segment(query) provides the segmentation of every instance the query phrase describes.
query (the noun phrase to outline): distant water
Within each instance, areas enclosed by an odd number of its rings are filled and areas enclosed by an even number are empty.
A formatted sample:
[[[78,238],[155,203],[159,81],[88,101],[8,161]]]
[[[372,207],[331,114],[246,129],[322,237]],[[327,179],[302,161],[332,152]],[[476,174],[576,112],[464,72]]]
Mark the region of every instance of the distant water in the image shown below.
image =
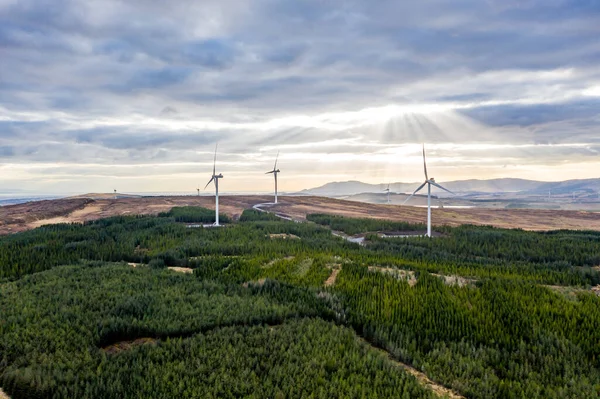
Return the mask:
[[[32,195],[18,195],[4,194],[0,194],[0,206],[2,206],[18,204],[37,201],[55,199],[62,198],[65,196],[49,195],[38,195],[40,196]]]

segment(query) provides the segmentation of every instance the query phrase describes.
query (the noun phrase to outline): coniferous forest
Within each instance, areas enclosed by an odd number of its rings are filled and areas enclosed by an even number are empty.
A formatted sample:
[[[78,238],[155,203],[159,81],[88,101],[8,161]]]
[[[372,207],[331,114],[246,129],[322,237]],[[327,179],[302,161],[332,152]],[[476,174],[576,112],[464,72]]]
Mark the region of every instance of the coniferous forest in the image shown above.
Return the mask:
[[[0,387],[12,398],[436,398],[441,396],[402,366],[413,367],[434,382],[468,398],[600,398],[600,299],[593,288],[600,284],[600,233],[588,231],[533,232],[472,226],[437,227],[438,237],[394,237],[390,232],[423,231],[423,225],[325,215],[309,215],[305,224],[277,219],[274,215],[247,209],[236,222],[221,216],[226,226],[219,228],[189,227],[188,223],[211,223],[214,212],[188,206],[155,216],[122,216],[80,224],[51,225],[0,238]],[[333,232],[365,236],[362,246],[344,239]]]

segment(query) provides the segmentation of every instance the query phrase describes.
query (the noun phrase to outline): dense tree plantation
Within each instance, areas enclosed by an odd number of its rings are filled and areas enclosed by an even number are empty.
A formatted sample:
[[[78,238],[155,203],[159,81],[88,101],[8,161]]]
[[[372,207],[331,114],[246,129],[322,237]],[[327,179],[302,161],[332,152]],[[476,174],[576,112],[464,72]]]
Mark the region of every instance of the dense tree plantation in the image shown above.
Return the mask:
[[[600,300],[591,289],[599,280],[600,233],[565,231],[542,233],[469,226],[437,228],[443,235],[434,239],[381,237],[376,232],[419,231],[423,226],[404,223],[312,215],[308,224],[283,221],[270,214],[247,209],[238,221],[221,228],[188,228],[185,223],[210,223],[208,210],[193,207],[176,209],[155,217],[116,217],[78,225],[54,225],[0,238],[0,387],[13,398],[135,398],[139,397],[372,398],[434,398],[434,393],[375,348],[382,348],[393,358],[424,372],[429,378],[469,398],[600,398]],[[368,234],[364,247],[332,235],[331,230]],[[190,267],[194,274],[175,273],[166,266]]]
[[[367,247],[383,256],[393,254],[396,258],[421,262],[428,265],[425,269],[431,272],[443,272],[482,277],[517,275],[519,279],[526,278],[550,284],[600,284],[599,274],[589,268],[600,264],[600,232],[590,231],[566,231],[535,232],[466,225],[458,227],[441,226],[435,228],[445,236],[441,239],[432,240],[425,237],[396,238],[392,237],[379,237],[375,232],[424,231],[425,226],[406,223],[372,219],[356,219],[337,216],[316,214],[308,215],[308,219],[317,223],[348,234],[367,233]]]
[[[159,214],[160,217],[172,217],[176,222],[195,223],[203,223],[208,224],[216,222],[215,215],[215,211],[200,207],[174,207],[168,212]],[[231,218],[227,215],[219,212],[220,223],[231,223]]]
[[[421,231],[426,230],[426,224],[416,224],[405,222],[398,222],[379,219],[357,218],[351,218],[333,215],[321,214],[309,214],[306,219],[321,225],[330,227],[332,230],[341,231],[350,235],[378,231]],[[446,230],[448,228],[444,226],[442,229]]]

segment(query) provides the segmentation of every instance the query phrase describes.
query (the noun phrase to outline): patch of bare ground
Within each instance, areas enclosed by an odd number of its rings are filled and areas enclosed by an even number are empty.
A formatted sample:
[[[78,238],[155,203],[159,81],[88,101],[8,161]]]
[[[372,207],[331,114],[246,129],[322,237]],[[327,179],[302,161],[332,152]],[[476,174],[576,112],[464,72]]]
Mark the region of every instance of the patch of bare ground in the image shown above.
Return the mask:
[[[137,255],[143,255],[150,251],[149,250],[148,248],[141,248],[140,245],[137,245],[134,250],[134,254]]]
[[[116,354],[132,348],[133,347],[146,344],[150,344],[154,345],[159,341],[154,338],[140,338],[130,341],[123,341],[115,343],[101,349],[104,353],[109,354]]]
[[[439,397],[456,399],[463,398],[465,397],[456,393],[450,389],[436,383],[431,380],[423,373],[403,363],[396,361],[392,359],[393,363],[402,368],[412,375],[423,385],[434,392]]]
[[[269,238],[274,239],[299,239],[301,238],[293,234],[280,233],[282,234],[268,234]]]
[[[454,275],[444,275],[432,273],[432,275],[443,279],[444,283],[447,285],[456,285],[460,287],[463,287],[467,285],[473,284],[478,281],[477,280],[460,276]]]
[[[572,300],[576,300],[577,298],[577,293],[583,292],[587,291],[583,288],[568,286],[548,285],[544,285],[545,287],[550,289],[560,294],[565,296],[568,299]]]
[[[193,273],[193,269],[192,268],[180,267],[168,267],[168,269],[173,271],[176,272],[188,274],[192,274]]]
[[[596,266],[593,266],[592,269],[598,271],[600,271],[600,265]]]
[[[141,266],[144,264],[140,263],[128,262],[128,265],[134,268],[139,267],[137,266]]]
[[[263,269],[267,269],[275,265],[280,259],[276,258],[277,259],[273,259],[267,263],[262,265],[261,268]]]
[[[39,201],[0,207],[0,234],[8,234],[27,230],[36,227],[30,224],[39,220],[56,218],[64,216],[93,202],[92,200],[80,198],[81,199],[63,199]]]
[[[82,223],[86,220],[88,220],[90,216],[101,211],[101,207],[94,203],[90,203],[83,208],[77,209],[65,216],[61,216],[50,218],[37,220],[29,223],[29,228],[34,228],[39,227],[44,225],[64,223]]]
[[[373,271],[391,275],[393,277],[399,280],[405,280],[412,287],[417,284],[417,279],[413,271],[391,268],[387,268],[375,266],[369,266],[368,269],[369,271]]]
[[[245,282],[241,285],[246,288],[247,288],[252,285],[253,286],[262,286],[265,284],[266,280],[266,278],[262,278],[262,279]]]
[[[10,399],[10,398],[0,387],[0,399]]]
[[[598,296],[600,296],[600,285],[598,285],[591,288],[591,289],[593,293],[594,293]]]
[[[334,268],[332,271],[332,272],[325,282],[324,285],[325,287],[329,287],[334,285],[338,275],[341,270],[341,268]]]
[[[385,355],[393,365],[402,369],[415,377],[418,381],[421,384],[432,391],[436,395],[440,397],[454,399],[465,399],[465,397],[444,386],[433,381],[425,374],[410,366],[395,359],[386,351],[372,345],[362,337],[358,337],[360,341],[372,349]]]

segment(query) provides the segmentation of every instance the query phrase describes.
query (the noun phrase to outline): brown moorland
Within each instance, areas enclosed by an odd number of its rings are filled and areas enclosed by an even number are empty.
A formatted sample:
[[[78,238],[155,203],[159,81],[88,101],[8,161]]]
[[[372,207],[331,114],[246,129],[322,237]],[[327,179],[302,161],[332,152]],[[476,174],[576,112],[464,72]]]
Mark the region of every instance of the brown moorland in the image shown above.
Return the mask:
[[[42,201],[0,207],[0,234],[8,234],[27,230],[46,224],[66,222],[78,223],[118,215],[155,214],[168,211],[174,206],[200,206],[214,209],[214,196],[182,196],[105,199],[94,199],[81,197]],[[600,213],[558,210],[468,208],[470,209],[432,209],[434,225],[450,225],[455,226],[463,224],[489,225],[505,228],[519,228],[531,230],[577,229],[600,230]],[[267,207],[272,212],[298,220],[304,220],[309,213],[324,213],[352,217],[362,217],[414,222],[424,222],[426,218],[426,208],[380,204],[372,204],[313,196],[280,196],[280,204]],[[272,196],[220,196],[220,211],[236,218],[242,211],[255,205],[272,201]]]

